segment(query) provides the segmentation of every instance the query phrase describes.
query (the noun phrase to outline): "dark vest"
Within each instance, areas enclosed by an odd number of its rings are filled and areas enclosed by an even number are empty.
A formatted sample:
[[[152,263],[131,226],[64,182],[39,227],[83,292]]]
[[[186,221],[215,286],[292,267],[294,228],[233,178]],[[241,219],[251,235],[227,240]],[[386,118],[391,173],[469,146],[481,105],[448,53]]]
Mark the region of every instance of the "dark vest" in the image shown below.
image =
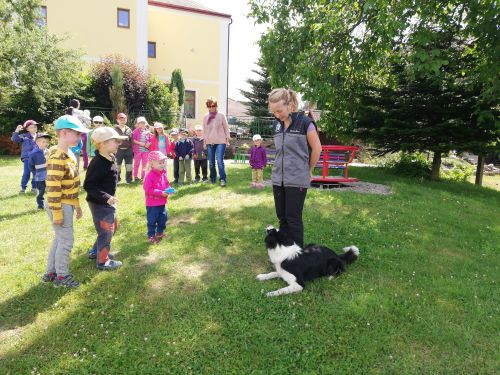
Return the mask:
[[[312,119],[308,117],[302,112],[291,113],[292,122],[289,127],[285,130],[283,123],[276,119],[273,121],[274,142],[276,149],[276,154],[272,172],[272,181],[273,185],[282,185],[288,187],[299,187],[306,188],[310,187],[310,173],[309,169],[310,149],[307,140],[307,129],[311,123],[315,124]]]

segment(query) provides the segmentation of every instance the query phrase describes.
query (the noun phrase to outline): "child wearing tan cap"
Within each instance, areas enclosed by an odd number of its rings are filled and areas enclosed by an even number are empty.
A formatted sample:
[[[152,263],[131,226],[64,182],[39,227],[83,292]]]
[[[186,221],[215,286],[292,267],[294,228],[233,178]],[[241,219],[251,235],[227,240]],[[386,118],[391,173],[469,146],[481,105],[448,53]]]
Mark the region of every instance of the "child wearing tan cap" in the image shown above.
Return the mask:
[[[86,199],[90,209],[97,234],[97,238],[93,248],[89,253],[89,258],[96,258],[96,267],[100,270],[113,270],[118,268],[123,264],[110,258],[111,240],[117,228],[116,205],[118,200],[115,194],[119,175],[115,156],[121,142],[129,138],[126,136],[120,136],[115,129],[108,127],[101,127],[94,130],[91,137],[95,147],[95,156],[90,163],[88,168],[83,186],[87,193]]]

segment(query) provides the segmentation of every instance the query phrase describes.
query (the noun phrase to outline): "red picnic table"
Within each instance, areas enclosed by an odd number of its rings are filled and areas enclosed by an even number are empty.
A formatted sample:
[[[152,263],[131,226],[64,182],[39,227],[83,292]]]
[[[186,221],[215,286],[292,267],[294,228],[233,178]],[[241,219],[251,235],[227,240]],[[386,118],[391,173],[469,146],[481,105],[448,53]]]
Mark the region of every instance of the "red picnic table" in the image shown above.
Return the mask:
[[[322,149],[319,160],[316,165],[316,168],[321,168],[322,174],[321,176],[313,176],[311,181],[314,183],[331,183],[354,182],[358,182],[357,178],[348,177],[348,167],[355,157],[355,153],[360,147],[353,146],[322,145]],[[329,169],[335,169],[342,170],[342,176],[329,176]]]

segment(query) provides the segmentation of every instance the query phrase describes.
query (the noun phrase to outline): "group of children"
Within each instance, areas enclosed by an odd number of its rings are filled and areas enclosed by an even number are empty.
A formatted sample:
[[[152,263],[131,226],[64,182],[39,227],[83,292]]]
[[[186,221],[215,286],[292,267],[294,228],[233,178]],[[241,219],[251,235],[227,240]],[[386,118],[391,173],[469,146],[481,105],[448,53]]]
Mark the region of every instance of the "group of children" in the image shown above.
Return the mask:
[[[117,125],[113,127],[103,126],[103,117],[95,116],[92,120],[94,128],[90,129],[75,116],[67,114],[57,119],[54,124],[57,137],[57,145],[48,149],[51,136],[45,133],[38,133],[38,123],[30,119],[16,129],[11,139],[22,144],[21,158],[24,166],[20,192],[25,193],[31,172],[33,172],[32,191],[38,191],[37,204],[39,209],[46,208],[54,230],[54,239],[49,252],[46,271],[42,278],[42,282],[53,282],[55,286],[78,287],[80,283],[69,273],[69,259],[74,240],[73,225],[73,216],[79,219],[83,216],[79,201],[80,183],[77,157],[73,151],[82,148],[82,135],[87,137],[85,148],[91,160],[88,166],[83,187],[87,194],[86,200],[92,215],[97,237],[88,257],[96,260],[96,267],[100,270],[115,270],[123,264],[111,255],[111,240],[117,228],[116,206],[118,202],[116,192],[122,161],[126,161],[126,183],[132,182],[132,159],[135,180],[142,182],[145,195],[148,241],[153,244],[159,243],[164,237],[168,217],[166,207],[168,196],[175,192],[167,179],[166,162],[168,156],[174,160],[174,182],[180,185],[192,183],[191,160],[195,162],[195,182],[207,182],[207,155],[203,143],[203,127],[195,126],[195,137],[189,138],[186,130],[172,129],[169,134],[172,140],[168,138],[161,123],[154,122],[153,133],[149,133],[147,120],[143,116],[136,119],[134,132],[126,124],[126,115],[122,113],[117,116]],[[254,145],[251,150],[250,163],[252,170],[252,187],[263,188],[262,172],[267,163],[266,154],[260,135],[255,135],[253,139]],[[47,190],[47,204],[44,208],[44,191]],[[141,178],[138,178],[139,167],[142,167]]]

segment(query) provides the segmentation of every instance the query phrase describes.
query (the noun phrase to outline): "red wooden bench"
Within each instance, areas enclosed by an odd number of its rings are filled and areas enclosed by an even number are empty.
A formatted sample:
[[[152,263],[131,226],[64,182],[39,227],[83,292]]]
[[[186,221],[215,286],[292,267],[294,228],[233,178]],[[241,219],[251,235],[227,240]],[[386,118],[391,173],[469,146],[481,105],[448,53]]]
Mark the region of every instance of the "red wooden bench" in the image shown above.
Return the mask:
[[[321,176],[314,175],[311,181],[314,183],[330,183],[355,182],[359,180],[356,178],[348,177],[348,167],[355,157],[355,153],[359,148],[356,146],[345,146],[323,145],[319,160],[315,168],[321,168]],[[338,176],[329,176],[329,169],[337,169],[342,171],[342,175]]]

